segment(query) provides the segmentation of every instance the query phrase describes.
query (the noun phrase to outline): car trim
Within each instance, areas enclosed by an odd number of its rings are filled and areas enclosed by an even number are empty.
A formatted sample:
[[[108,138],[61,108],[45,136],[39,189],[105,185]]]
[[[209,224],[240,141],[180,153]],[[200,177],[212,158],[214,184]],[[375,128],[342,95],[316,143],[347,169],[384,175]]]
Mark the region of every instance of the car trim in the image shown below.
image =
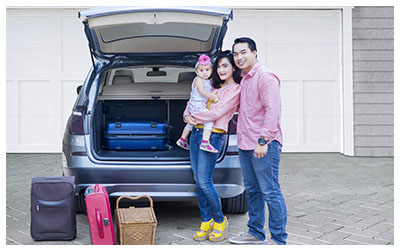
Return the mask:
[[[197,197],[196,184],[179,184],[157,183],[131,183],[109,184],[105,183],[100,185],[102,185],[106,187],[110,197],[118,197],[126,195],[131,196],[137,196],[145,194],[150,196],[156,200],[177,200],[177,198],[181,198],[182,200],[186,200]],[[214,184],[221,198],[229,198],[237,196],[244,192],[244,187],[239,184]],[[94,184],[90,184],[78,184],[76,189],[78,193],[90,186],[93,186]]]
[[[152,7],[144,7],[122,6],[117,6],[113,7],[99,7],[86,10],[78,12],[78,18],[84,17],[86,18],[90,18],[111,15],[126,13],[139,12],[161,11],[166,12],[183,12],[203,14],[223,16],[228,16],[231,20],[233,16],[232,14],[232,10],[216,7],[204,7],[206,6],[198,7],[160,7],[156,8]]]

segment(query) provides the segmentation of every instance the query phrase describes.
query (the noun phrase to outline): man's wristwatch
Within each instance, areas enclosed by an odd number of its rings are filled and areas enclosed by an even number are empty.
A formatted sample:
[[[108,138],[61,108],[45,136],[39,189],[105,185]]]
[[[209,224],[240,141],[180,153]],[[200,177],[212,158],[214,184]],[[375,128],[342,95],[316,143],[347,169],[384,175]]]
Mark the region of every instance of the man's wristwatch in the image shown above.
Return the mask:
[[[270,140],[266,140],[264,137],[260,137],[258,140],[258,144],[261,146],[262,146],[266,145],[269,141]]]

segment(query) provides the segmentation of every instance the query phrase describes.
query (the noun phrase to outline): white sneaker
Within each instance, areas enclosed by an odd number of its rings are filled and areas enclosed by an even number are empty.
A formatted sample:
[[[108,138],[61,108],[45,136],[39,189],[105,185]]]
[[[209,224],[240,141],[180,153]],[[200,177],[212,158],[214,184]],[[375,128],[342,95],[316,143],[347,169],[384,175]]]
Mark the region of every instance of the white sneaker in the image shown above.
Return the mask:
[[[258,239],[249,233],[247,232],[241,232],[243,233],[239,233],[239,235],[235,237],[229,238],[230,243],[237,244],[264,244],[264,241]]]

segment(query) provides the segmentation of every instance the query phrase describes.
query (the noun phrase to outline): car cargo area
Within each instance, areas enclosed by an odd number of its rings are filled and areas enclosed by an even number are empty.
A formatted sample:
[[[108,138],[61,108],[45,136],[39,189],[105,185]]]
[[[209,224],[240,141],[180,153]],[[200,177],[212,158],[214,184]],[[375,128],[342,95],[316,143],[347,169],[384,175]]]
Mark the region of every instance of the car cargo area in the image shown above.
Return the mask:
[[[194,72],[187,68],[155,67],[148,67],[144,68],[128,68],[112,70],[104,73],[99,87],[94,114],[92,121],[92,134],[93,152],[96,158],[100,160],[147,161],[189,161],[189,151],[183,149],[177,146],[176,142],[180,137],[185,125],[183,121],[183,113],[190,95],[191,87],[192,82],[195,76]],[[157,121],[157,123],[165,123],[167,128],[165,148],[147,149],[125,149],[122,147],[110,147],[110,136],[107,130],[108,124],[112,124],[125,126],[127,121],[142,121],[140,120],[153,121]],[[128,134],[122,135],[112,135],[114,140],[117,136],[119,140],[125,140],[124,143],[132,143],[131,138],[137,139],[140,136]]]
[[[185,125],[182,118],[183,112],[186,106],[187,100],[98,100],[96,106],[94,120],[94,148],[98,157],[104,160],[110,159],[115,160],[121,159],[126,160],[189,160],[189,151],[180,148],[174,143],[178,140]],[[167,143],[168,147],[163,150],[116,150],[108,149],[106,145],[106,127],[107,123],[114,121],[139,120],[144,120],[149,119],[154,121],[167,123],[170,127],[167,131]]]

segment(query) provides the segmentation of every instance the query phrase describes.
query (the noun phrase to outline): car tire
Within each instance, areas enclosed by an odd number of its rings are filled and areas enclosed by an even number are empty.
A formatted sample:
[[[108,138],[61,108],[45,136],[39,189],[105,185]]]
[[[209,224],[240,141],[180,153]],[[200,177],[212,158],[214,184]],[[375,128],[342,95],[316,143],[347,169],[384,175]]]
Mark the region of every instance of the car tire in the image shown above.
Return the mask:
[[[248,210],[247,197],[247,193],[245,190],[243,193],[237,196],[229,198],[224,198],[221,200],[223,213],[228,214],[243,214],[247,212]]]

